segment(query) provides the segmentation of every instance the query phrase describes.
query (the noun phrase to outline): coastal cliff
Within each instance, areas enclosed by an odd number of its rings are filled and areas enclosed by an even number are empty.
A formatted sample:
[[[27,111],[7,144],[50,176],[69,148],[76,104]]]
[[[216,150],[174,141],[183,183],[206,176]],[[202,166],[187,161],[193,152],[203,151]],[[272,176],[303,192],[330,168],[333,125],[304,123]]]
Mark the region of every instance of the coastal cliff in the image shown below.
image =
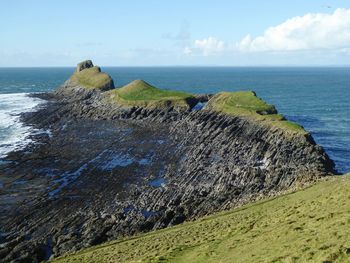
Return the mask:
[[[14,152],[8,156],[9,163],[4,164],[2,176],[10,179],[2,197],[10,196],[14,189],[9,186],[16,180],[26,180],[28,185],[11,205],[6,206],[1,220],[2,228],[0,256],[4,261],[33,259],[42,260],[127,235],[173,225],[218,211],[240,206],[250,202],[300,188],[313,182],[324,176],[335,174],[334,165],[322,148],[315,143],[311,135],[300,126],[287,120],[271,105],[258,98],[254,92],[224,92],[213,95],[198,95],[159,89],[140,79],[120,88],[115,88],[113,79],[90,61],[79,63],[71,78],[52,94],[40,95],[50,99],[45,107],[23,117],[25,121],[38,129],[50,131],[50,136],[42,135],[32,137],[34,142],[22,151]]]

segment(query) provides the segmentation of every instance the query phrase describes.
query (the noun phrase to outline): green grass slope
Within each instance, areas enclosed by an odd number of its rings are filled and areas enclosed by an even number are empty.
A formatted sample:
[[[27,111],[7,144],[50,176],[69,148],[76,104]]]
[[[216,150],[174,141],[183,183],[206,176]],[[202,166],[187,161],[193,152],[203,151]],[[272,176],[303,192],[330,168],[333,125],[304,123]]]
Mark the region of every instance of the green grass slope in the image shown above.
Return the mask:
[[[273,105],[268,104],[264,101],[256,96],[255,92],[249,91],[241,91],[237,92],[221,92],[215,95],[208,103],[207,108],[215,111],[220,112],[234,116],[243,116],[248,118],[252,118],[255,120],[259,120],[276,127],[281,128],[288,131],[305,134],[307,133],[301,126],[296,123],[288,121],[281,115],[276,113],[278,112]]]
[[[93,67],[84,69],[84,70],[77,72],[76,72],[71,76],[71,80],[84,87],[90,89],[99,89],[103,90],[113,88],[113,81],[109,75],[105,73],[101,72],[100,68],[96,66]]]
[[[159,89],[149,84],[142,80],[136,80],[119,89],[116,89],[108,92],[108,97],[111,101],[115,101],[122,105],[129,106],[136,106],[150,108],[166,108],[173,107],[177,109],[190,109],[194,102],[194,98],[191,94],[183,92],[178,91],[166,90]]]
[[[338,177],[334,177],[303,190],[270,200],[260,202],[227,212],[221,213],[192,222],[122,240],[112,242],[83,250],[75,254],[64,256],[55,260],[55,262],[182,262],[186,263],[205,262],[319,262],[327,263],[334,262],[350,262],[350,175]]]

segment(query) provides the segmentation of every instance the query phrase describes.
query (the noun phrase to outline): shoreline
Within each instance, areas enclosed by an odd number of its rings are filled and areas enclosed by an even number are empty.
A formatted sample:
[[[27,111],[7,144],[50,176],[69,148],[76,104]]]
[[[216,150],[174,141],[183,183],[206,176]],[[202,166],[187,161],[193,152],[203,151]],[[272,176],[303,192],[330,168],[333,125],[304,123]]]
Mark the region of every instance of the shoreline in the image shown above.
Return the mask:
[[[51,250],[53,257],[121,237],[175,225],[205,215],[243,205],[259,199],[282,194],[285,190],[305,185],[331,173],[333,165],[326,153],[307,136],[299,134],[286,136],[285,131],[247,118],[222,114],[211,110],[181,111],[166,108],[127,108],[100,101],[103,95],[98,91],[90,91],[78,86],[63,86],[53,94],[39,94],[49,100],[44,107],[35,112],[23,114],[23,120],[37,129],[50,129],[52,137],[47,134],[40,134],[33,137],[39,143],[30,145],[24,150],[10,153],[7,159],[15,163],[2,165],[4,172],[0,178],[6,178],[0,197],[0,208],[4,215],[0,220],[2,227],[1,232],[10,234],[2,237],[0,255],[8,259],[33,258],[44,260],[52,257],[46,253]]]
[[[1,143],[0,150],[0,159],[4,159],[10,151],[15,151],[25,147],[25,146],[31,142],[29,138],[33,133],[40,132],[27,125],[22,121],[22,117],[26,112],[30,112],[35,111],[41,107],[45,102],[45,101],[38,97],[34,96],[30,96],[30,93],[11,93],[9,94],[0,94],[0,99],[3,100],[3,108],[0,109],[0,115],[2,118],[2,122],[0,122],[0,128],[4,134],[8,133],[3,139]],[[12,97],[16,96],[16,98]]]

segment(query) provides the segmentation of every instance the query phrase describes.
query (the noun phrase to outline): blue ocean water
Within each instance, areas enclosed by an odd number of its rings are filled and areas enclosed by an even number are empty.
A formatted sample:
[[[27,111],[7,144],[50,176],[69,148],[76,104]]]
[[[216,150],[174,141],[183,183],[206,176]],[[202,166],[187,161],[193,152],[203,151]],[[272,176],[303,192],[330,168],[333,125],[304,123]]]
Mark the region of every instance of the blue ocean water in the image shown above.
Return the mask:
[[[284,114],[288,119],[298,122],[311,132],[317,143],[323,146],[331,157],[336,163],[337,169],[341,172],[350,172],[350,68],[346,67],[295,68],[265,67],[187,67],[116,67],[110,68],[106,67],[102,69],[109,73],[113,78],[117,86],[123,85],[135,79],[142,79],[158,87],[179,90],[196,93],[214,93],[220,91],[254,90],[258,96],[276,106],[280,113]],[[50,91],[54,89],[70,76],[74,69],[70,68],[0,68],[0,157],[14,147],[21,147],[20,143],[30,130],[22,126],[17,118],[18,112],[31,110],[41,102],[27,97],[26,93]]]

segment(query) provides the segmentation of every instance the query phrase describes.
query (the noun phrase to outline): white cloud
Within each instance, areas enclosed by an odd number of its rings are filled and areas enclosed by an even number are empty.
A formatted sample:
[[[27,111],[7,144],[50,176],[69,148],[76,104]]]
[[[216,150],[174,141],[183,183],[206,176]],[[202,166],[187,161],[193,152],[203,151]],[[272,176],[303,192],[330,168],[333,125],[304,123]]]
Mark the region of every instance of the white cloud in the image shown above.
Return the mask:
[[[331,14],[319,13],[309,14],[292,18],[276,26],[267,29],[262,36],[254,37],[250,35],[245,36],[240,42],[236,44],[236,48],[241,51],[248,52],[277,51],[295,51],[304,50],[327,49],[342,49],[350,47],[350,9],[342,9],[338,8]]]
[[[191,55],[192,53],[192,49],[186,46],[183,51],[184,54],[187,55]]]
[[[207,56],[211,55],[216,54],[223,51],[225,49],[225,45],[224,42],[213,37],[208,37],[208,38],[197,40],[195,40],[192,48],[188,47],[185,47],[184,52],[186,54],[191,54],[195,51],[199,51],[202,55]]]

